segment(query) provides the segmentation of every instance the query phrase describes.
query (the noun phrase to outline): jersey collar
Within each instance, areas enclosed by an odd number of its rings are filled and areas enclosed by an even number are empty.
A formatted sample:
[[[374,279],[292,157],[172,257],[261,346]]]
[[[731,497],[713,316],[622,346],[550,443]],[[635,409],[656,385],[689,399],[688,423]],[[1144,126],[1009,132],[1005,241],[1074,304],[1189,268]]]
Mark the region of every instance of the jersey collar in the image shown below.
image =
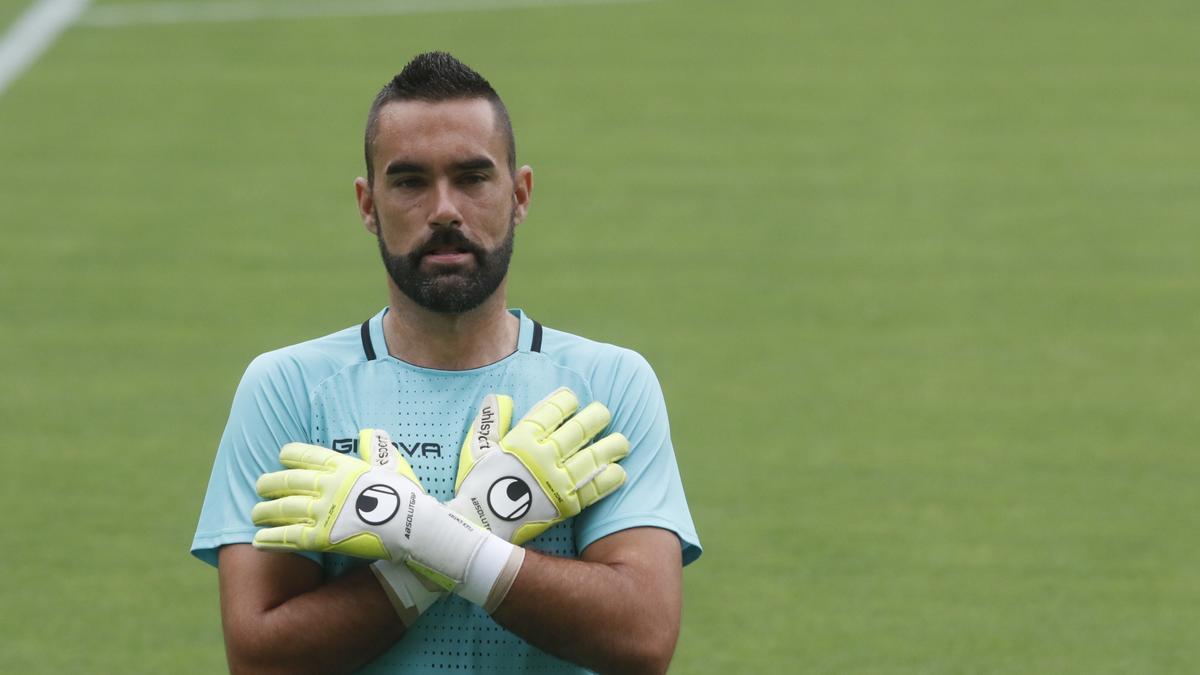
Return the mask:
[[[388,350],[383,328],[383,318],[390,309],[386,307],[362,324],[360,331],[364,356],[368,361],[387,359],[399,363],[403,362],[391,356]],[[541,352],[543,329],[540,323],[530,318],[519,307],[507,310],[520,321],[516,353]],[[502,363],[513,356],[509,355],[496,363]],[[489,364],[486,368],[496,364]]]

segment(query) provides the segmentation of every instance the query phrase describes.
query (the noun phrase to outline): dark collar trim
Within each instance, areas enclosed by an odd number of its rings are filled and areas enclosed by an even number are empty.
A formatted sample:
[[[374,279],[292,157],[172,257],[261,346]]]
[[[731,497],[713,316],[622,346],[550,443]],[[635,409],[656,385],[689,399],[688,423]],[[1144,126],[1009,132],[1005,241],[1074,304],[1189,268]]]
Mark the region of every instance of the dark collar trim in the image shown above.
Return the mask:
[[[530,349],[531,352],[540,352],[542,343],[543,331],[542,325],[535,320],[532,320],[533,326],[533,330]]]
[[[376,354],[371,340],[370,331],[370,318],[361,325],[361,338],[364,352],[368,361],[376,359]]]
[[[362,323],[360,331],[363,349],[368,362],[377,358],[370,335],[370,319]],[[533,325],[533,329],[531,341],[530,351],[536,353],[541,351],[543,332],[543,328],[541,324],[535,320],[531,320]]]

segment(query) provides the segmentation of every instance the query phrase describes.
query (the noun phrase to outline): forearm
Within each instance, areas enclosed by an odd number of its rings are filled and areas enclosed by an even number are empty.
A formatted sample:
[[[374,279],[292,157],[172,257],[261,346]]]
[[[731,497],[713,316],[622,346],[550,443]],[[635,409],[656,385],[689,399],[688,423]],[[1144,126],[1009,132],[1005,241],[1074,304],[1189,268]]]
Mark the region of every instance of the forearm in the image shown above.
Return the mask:
[[[659,574],[637,560],[622,560],[619,554],[603,562],[557,558],[529,551],[508,596],[492,616],[498,623],[544,651],[602,673],[665,673],[673,654],[679,631],[681,608],[681,587],[679,574]],[[623,548],[621,555],[637,556],[646,553],[643,549]],[[667,534],[678,556],[678,544],[673,534],[647,529],[643,531]]]
[[[248,602],[245,595],[229,585],[245,586],[245,579],[229,580],[222,574],[222,613],[229,664],[231,673],[341,673],[355,670],[385,651],[403,635],[404,628],[375,576],[364,566],[332,580],[323,581],[317,575],[315,585],[289,596],[285,593],[261,595]],[[249,555],[278,555],[250,550]],[[301,590],[294,586],[287,591]]]

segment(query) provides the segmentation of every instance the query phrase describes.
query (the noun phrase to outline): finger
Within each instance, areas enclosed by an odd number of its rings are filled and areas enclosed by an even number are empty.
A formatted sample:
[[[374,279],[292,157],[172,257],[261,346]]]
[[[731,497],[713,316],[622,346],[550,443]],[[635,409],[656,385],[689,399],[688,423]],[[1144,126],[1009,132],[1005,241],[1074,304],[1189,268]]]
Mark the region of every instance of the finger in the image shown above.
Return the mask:
[[[558,450],[560,456],[566,458],[574,454],[592,438],[605,428],[611,419],[611,415],[606,407],[598,402],[593,402],[563,423],[561,427],[550,434],[548,440],[554,444]]]
[[[391,466],[397,456],[395,447],[392,443],[390,436],[386,431],[379,429],[366,428],[359,431],[358,452],[361,459],[374,467],[386,467]]]
[[[622,459],[628,455],[630,448],[629,442],[623,434],[614,433],[606,436],[587,447],[584,451],[594,457],[597,464],[613,463]]]
[[[255,535],[253,542],[254,548],[269,550],[300,550],[303,542],[311,538],[311,528],[304,525],[291,525],[283,527],[277,527],[259,530]]]
[[[511,422],[513,402],[511,398],[503,395],[489,394],[484,399],[474,421],[468,431],[460,452],[458,469],[455,484],[456,494],[472,468],[484,457],[500,447],[500,440],[508,432]]]
[[[563,387],[556,390],[536,405],[521,419],[516,428],[527,432],[534,438],[541,439],[560,426],[566,418],[578,408],[578,399],[570,389]]]
[[[578,487],[587,482],[602,468],[628,455],[629,445],[625,437],[617,432],[605,437],[585,449],[566,459],[563,464],[572,482]]]
[[[255,525],[262,527],[273,527],[285,525],[304,524],[313,525],[316,521],[314,514],[314,508],[318,501],[310,497],[294,495],[257,503],[252,509],[251,518]]]
[[[358,448],[361,459],[373,468],[381,468],[401,474],[420,487],[420,482],[407,461],[397,450],[388,433],[383,429],[360,429]]]
[[[577,494],[581,508],[586,508],[610,494],[619,488],[626,481],[626,471],[618,464],[609,464],[604,467],[589,481],[578,490]]]
[[[503,395],[489,394],[484,400],[476,417],[471,429],[471,448],[473,460],[477,461],[487,454],[498,449],[500,440],[507,432],[511,423],[511,419],[513,402],[511,398]]]
[[[319,470],[332,470],[344,461],[358,461],[353,458],[349,458],[324,447],[301,443],[288,443],[280,450],[280,460],[283,465],[289,468]]]
[[[298,495],[319,496],[321,492],[321,479],[329,476],[328,472],[303,469],[293,469],[265,474],[260,476],[256,484],[256,492],[265,499],[272,499],[289,495]]]

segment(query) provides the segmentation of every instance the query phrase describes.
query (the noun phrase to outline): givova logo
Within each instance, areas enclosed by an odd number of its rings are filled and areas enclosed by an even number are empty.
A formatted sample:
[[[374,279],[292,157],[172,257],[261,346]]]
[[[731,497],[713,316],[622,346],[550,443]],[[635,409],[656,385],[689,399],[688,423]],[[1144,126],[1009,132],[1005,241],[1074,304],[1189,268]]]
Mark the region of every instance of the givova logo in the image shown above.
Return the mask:
[[[508,476],[499,479],[492,484],[488,491],[487,498],[489,509],[504,521],[512,521],[521,518],[530,510],[532,502],[532,493],[525,481],[515,477]]]
[[[392,446],[401,451],[409,458],[419,455],[423,457],[443,457],[442,447],[439,443],[415,441],[409,444],[393,441]],[[357,450],[358,438],[340,438],[334,439],[331,446],[333,450],[342,454],[354,454]]]
[[[375,484],[366,488],[358,497],[355,505],[357,515],[362,521],[372,525],[381,525],[391,520],[399,510],[399,496],[396,490],[387,484]]]

